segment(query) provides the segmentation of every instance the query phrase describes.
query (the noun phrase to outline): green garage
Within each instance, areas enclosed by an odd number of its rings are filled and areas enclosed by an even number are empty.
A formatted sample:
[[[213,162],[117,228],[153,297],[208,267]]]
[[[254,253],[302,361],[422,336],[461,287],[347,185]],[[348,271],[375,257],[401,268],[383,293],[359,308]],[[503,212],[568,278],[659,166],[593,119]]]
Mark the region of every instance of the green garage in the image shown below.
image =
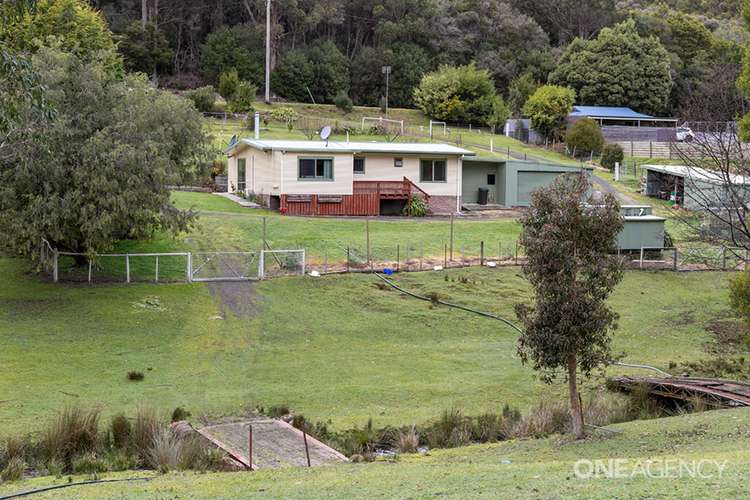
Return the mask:
[[[508,207],[529,205],[531,193],[537,188],[548,185],[561,173],[585,171],[589,175],[592,167],[585,167],[517,160],[506,160],[493,158],[473,157],[464,157],[463,162],[462,187],[462,204],[466,206],[477,205],[495,205]],[[486,190],[486,201],[480,197],[480,190]]]

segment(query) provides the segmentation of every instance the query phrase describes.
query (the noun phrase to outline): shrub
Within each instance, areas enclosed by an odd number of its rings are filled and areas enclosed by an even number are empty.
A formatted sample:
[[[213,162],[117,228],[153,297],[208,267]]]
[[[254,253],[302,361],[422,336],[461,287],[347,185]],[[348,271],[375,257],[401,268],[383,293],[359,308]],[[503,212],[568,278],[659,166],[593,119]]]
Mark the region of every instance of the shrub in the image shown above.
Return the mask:
[[[191,416],[190,412],[181,407],[176,407],[172,413],[171,418],[171,422],[183,421],[184,420]]]
[[[25,468],[25,464],[22,458],[18,457],[13,457],[15,458],[10,459],[4,468],[0,472],[0,479],[3,482],[17,481],[22,479]]]
[[[138,466],[137,461],[133,455],[123,450],[114,450],[107,455],[106,455],[105,459],[108,471],[120,471],[133,470]]]
[[[240,81],[238,84],[235,92],[229,103],[229,108],[232,112],[241,113],[252,113],[254,110],[253,103],[257,95],[258,87],[246,81]]]
[[[160,472],[165,473],[171,470],[175,470],[179,467],[182,442],[170,430],[159,427],[152,436],[152,440],[146,454],[146,464],[150,467]]]
[[[750,325],[750,272],[746,271],[738,274],[731,279],[729,284],[730,292],[730,304],[733,310]]]
[[[126,376],[127,379],[131,381],[140,381],[144,380],[144,376],[143,372],[137,371],[129,371]]]
[[[443,412],[439,420],[426,428],[422,432],[431,448],[447,448],[460,446],[471,443],[472,434],[471,425],[471,421],[463,416],[460,410],[454,408]]]
[[[414,91],[414,101],[417,107],[430,117],[449,122],[478,123],[489,124],[500,102],[497,98],[495,83],[487,70],[478,68],[473,63],[468,65],[455,67],[446,65],[441,66],[435,71],[424,75],[419,85]]]
[[[109,468],[107,461],[99,457],[92,451],[74,459],[72,463],[72,471],[77,474],[91,474],[107,472]]]
[[[1,460],[8,461],[14,458],[24,458],[28,443],[21,438],[11,437],[6,440],[2,455],[0,455]]]
[[[523,115],[530,119],[532,128],[546,138],[551,139],[559,138],[564,124],[573,107],[576,95],[572,89],[553,85],[544,85],[536,90],[527,100],[523,107]]]
[[[197,437],[190,437],[181,442],[178,464],[178,468],[185,469],[204,471],[216,470],[220,469],[223,463],[223,453],[217,449],[206,445],[202,439]]]
[[[405,206],[402,213],[406,216],[417,217],[424,217],[428,214],[428,210],[427,206],[424,201],[419,195],[415,195],[410,198]]]
[[[419,436],[414,425],[406,431],[399,431],[393,443],[395,449],[402,453],[412,453],[416,452],[419,444]]]
[[[237,91],[240,81],[238,74],[236,69],[232,68],[232,69],[224,72],[219,76],[218,92],[225,100],[230,101]]]
[[[513,437],[522,438],[530,437],[535,438],[545,437],[551,434],[566,432],[570,426],[570,414],[566,405],[561,402],[550,402],[544,401],[535,408],[525,415],[522,416],[515,426],[512,433]]]
[[[293,108],[289,107],[281,107],[279,108],[275,108],[271,113],[271,118],[275,120],[286,124],[289,131],[293,130],[294,125],[299,118],[298,114]]]
[[[186,92],[185,96],[192,101],[196,109],[201,112],[211,112],[213,109],[215,101],[215,97],[214,88],[209,85]]]
[[[148,460],[148,454],[154,440],[155,436],[160,430],[160,425],[153,411],[144,409],[139,409],[132,427],[131,438],[131,447],[138,457],[142,464],[146,464]]]
[[[346,93],[342,92],[337,94],[334,100],[334,103],[337,108],[341,110],[345,113],[350,113],[353,109],[353,103],[351,99]]]
[[[622,147],[618,144],[606,144],[603,148],[602,152],[601,165],[611,171],[614,170],[615,163],[619,163],[622,167],[624,158],[624,152]]]
[[[124,414],[121,413],[113,417],[110,426],[110,430],[114,447],[120,449],[125,449],[129,447],[131,438],[132,426],[130,422]]]
[[[577,120],[571,125],[567,131],[565,141],[569,150],[575,154],[583,155],[592,153],[597,154],[602,148],[604,144],[604,138],[600,127],[593,119],[585,117]]]
[[[97,445],[99,417],[99,410],[93,410],[85,411],[76,407],[64,409],[58,416],[44,431],[41,446],[44,456],[49,459],[58,458],[62,460],[66,467],[70,469],[74,457],[95,450]]]

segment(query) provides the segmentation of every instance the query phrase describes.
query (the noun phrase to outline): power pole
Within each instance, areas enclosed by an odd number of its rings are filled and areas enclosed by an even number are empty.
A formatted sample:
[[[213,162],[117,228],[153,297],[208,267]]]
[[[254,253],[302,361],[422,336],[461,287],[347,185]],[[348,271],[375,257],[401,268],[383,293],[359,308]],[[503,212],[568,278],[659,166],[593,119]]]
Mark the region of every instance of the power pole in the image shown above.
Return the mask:
[[[382,73],[386,75],[386,84],[385,107],[385,113],[386,117],[388,116],[388,112],[389,90],[389,76],[391,72],[392,68],[391,66],[383,66],[382,69]]]
[[[265,73],[265,101],[268,105],[270,102],[270,74],[271,70],[270,65],[271,49],[270,45],[271,41],[271,24],[270,20],[271,8],[271,0],[266,0],[266,32]]]

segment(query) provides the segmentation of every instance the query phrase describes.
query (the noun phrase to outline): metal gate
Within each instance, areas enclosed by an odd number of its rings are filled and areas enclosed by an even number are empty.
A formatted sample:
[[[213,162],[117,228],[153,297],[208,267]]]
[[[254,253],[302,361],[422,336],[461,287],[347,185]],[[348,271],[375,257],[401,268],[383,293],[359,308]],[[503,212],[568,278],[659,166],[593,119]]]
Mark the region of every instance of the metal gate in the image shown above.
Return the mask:
[[[204,252],[191,254],[190,271],[191,280],[197,282],[224,281],[245,281],[261,279],[262,266],[260,252]]]

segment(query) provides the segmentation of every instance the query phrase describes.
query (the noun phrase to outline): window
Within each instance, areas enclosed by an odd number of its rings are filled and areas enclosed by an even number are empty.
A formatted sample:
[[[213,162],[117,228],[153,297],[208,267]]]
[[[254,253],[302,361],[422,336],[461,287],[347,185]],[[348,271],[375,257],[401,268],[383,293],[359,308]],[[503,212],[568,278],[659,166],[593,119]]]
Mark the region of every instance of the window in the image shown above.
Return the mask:
[[[394,167],[399,168],[403,167],[403,158],[394,158]]]
[[[300,158],[298,161],[298,180],[333,180],[333,158]]]
[[[496,174],[488,174],[487,177],[487,184],[490,185],[495,185],[496,183]]]
[[[246,190],[246,159],[242,158],[237,159],[237,176],[238,174],[237,183],[237,190],[243,192]]]
[[[365,158],[357,157],[354,158],[354,163],[353,170],[354,174],[364,174],[365,172]]]
[[[446,160],[420,160],[420,182],[447,182],[447,175]]]

